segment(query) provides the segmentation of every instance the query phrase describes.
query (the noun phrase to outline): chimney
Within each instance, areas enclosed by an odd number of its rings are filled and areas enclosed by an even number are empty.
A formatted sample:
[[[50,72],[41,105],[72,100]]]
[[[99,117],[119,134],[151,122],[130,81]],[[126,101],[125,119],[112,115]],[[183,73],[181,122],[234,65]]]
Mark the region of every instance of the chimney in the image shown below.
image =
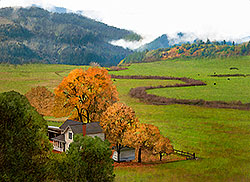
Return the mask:
[[[86,134],[86,123],[83,123],[83,136],[87,135]]]

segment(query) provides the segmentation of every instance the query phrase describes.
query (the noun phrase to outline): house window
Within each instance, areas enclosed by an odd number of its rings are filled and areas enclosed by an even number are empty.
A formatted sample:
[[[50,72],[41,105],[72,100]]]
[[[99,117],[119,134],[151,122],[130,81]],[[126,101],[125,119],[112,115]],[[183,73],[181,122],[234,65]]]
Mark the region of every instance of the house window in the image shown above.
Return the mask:
[[[69,132],[69,139],[72,139],[72,134],[73,133]]]

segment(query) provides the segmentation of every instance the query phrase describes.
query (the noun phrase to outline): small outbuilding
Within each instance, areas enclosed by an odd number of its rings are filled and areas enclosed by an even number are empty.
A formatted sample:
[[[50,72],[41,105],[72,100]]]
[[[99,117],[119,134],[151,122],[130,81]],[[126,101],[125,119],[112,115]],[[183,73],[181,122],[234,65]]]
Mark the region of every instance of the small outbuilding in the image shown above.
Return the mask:
[[[120,152],[120,162],[125,162],[135,160],[135,150],[134,148],[124,147],[123,147]],[[111,148],[114,150],[112,157],[113,160],[117,162],[118,162],[118,153],[116,149],[116,147]]]

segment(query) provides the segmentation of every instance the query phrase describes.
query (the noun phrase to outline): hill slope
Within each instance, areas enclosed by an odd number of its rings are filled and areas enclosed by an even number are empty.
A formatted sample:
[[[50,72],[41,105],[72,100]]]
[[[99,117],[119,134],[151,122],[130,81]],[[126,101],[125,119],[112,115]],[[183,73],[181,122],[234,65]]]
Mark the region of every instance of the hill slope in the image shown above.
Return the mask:
[[[58,63],[63,64],[88,64],[91,62],[98,62],[103,65],[113,65],[130,53],[131,51],[120,47],[111,45],[109,42],[112,40],[117,40],[123,38],[129,38],[136,34],[135,33],[125,30],[109,26],[103,23],[87,18],[83,16],[71,13],[52,13],[37,7],[28,8],[4,8],[0,9],[0,38],[1,42],[0,49],[1,53],[0,58],[0,62],[7,62],[15,64],[30,62]]]
[[[148,51],[148,50],[141,52],[136,52],[130,55],[129,55],[123,60],[120,63],[147,62],[172,59],[179,58],[222,58],[236,56],[241,56],[250,55],[250,42],[237,45],[233,44],[228,46],[228,42],[211,42],[207,41],[206,43],[201,40],[199,40],[192,44],[188,43],[185,44],[172,46],[171,48],[162,48],[154,50]]]

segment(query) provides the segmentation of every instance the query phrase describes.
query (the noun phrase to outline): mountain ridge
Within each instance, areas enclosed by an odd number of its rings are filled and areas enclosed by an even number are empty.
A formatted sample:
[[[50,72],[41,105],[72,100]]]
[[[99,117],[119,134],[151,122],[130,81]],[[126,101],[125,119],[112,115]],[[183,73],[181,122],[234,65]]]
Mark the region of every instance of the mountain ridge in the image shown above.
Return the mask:
[[[148,43],[143,45],[136,49],[136,51],[155,50],[161,48],[169,48],[174,46],[179,45],[179,46],[186,43],[190,43],[190,44],[203,40],[193,33],[189,33],[179,32],[174,35],[170,36],[167,34],[163,34],[152,41]],[[215,41],[218,42],[222,43],[226,42],[226,44],[231,45],[233,44],[233,42],[236,44],[242,44],[242,43],[250,41],[250,36],[246,36],[246,37],[239,38],[234,41],[233,40],[225,40]],[[209,40],[209,37],[207,37],[206,40]]]
[[[115,65],[122,59],[132,52],[131,50],[110,44],[109,41],[129,37],[140,36],[131,31],[116,28],[83,16],[78,14],[70,13],[53,13],[38,7],[32,7],[28,8],[0,8],[0,39],[2,43],[0,46],[1,55],[0,56],[0,62],[5,62],[15,64],[21,64],[31,62],[37,62],[50,63],[85,65],[91,62],[97,62],[104,66]]]

